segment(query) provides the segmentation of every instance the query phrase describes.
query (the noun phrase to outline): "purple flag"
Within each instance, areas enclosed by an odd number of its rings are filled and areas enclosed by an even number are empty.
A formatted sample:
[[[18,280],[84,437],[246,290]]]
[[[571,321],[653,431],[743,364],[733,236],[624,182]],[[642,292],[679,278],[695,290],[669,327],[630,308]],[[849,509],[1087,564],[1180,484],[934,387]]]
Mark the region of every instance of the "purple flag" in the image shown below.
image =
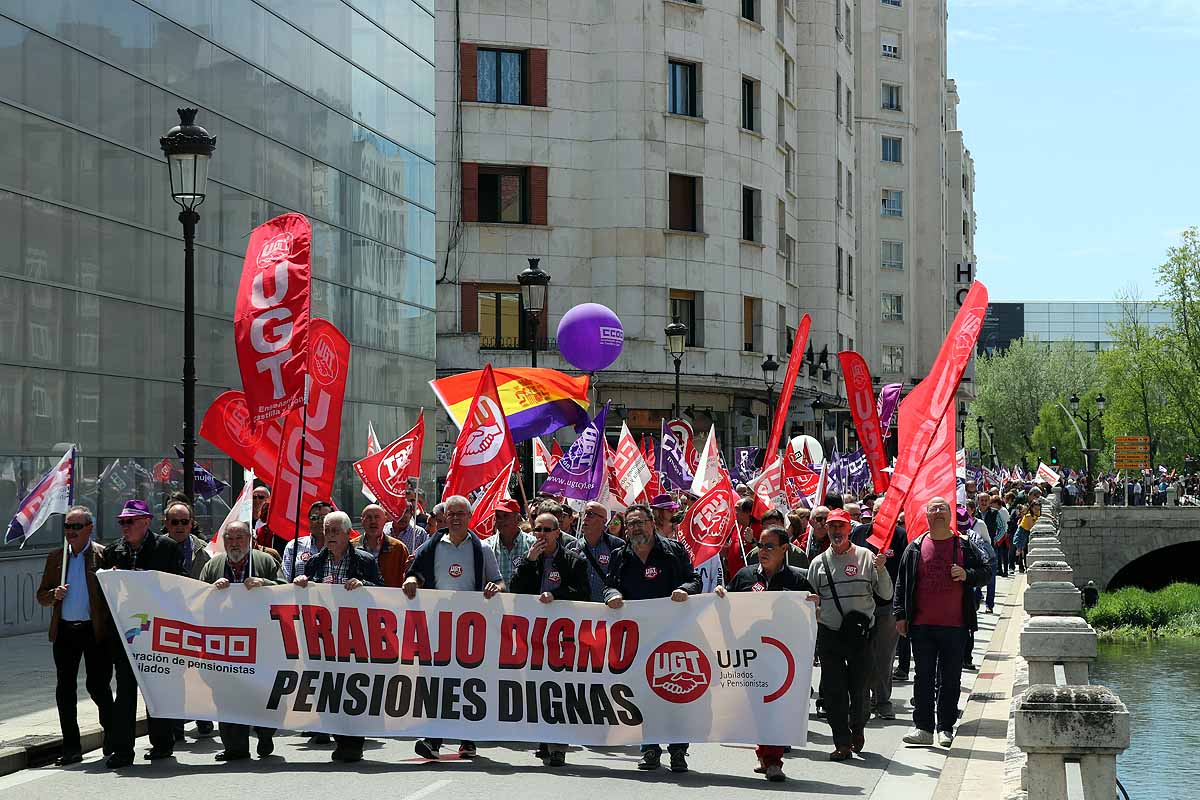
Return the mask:
[[[756,446],[735,448],[734,468],[732,477],[738,481],[749,482],[757,475],[758,471],[755,466],[755,459],[760,448]]]
[[[885,437],[893,421],[903,387],[902,383],[884,385],[881,390],[877,402],[877,413],[880,421],[880,425]]]
[[[674,436],[664,419],[661,425],[661,431],[659,457],[657,463],[659,471],[663,477],[676,489],[688,489],[692,484],[694,477],[688,467],[680,444]]]
[[[208,500],[222,493],[229,485],[219,479],[198,463],[193,463],[194,477],[194,486],[197,494],[204,500]],[[174,449],[182,462],[184,458],[184,451],[177,445]]]
[[[870,483],[870,466],[862,449],[858,449],[845,457],[847,480],[848,485],[855,491],[860,491]]]
[[[543,492],[561,494],[574,499],[588,501],[598,499],[606,474],[605,464],[604,431],[605,421],[609,408],[607,403],[587,426],[555,466],[541,488]]]

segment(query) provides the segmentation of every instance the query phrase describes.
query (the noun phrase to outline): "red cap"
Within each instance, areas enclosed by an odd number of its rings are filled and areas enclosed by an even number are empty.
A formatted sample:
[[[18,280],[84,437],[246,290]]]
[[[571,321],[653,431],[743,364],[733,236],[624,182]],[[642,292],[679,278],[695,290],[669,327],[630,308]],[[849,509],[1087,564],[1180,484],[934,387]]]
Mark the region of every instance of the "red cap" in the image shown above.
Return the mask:
[[[520,513],[520,506],[518,502],[512,499],[500,499],[495,506],[496,511],[500,511],[512,513]]]
[[[849,525],[853,523],[851,516],[843,509],[834,509],[829,512],[826,522],[826,524],[837,522],[843,522]]]

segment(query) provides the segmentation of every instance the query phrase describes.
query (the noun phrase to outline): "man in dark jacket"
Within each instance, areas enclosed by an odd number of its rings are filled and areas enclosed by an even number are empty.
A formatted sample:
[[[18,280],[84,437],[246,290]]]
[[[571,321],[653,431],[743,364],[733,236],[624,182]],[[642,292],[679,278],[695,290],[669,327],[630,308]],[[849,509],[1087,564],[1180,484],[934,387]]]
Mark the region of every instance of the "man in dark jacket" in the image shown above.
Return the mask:
[[[991,570],[975,547],[955,534],[951,506],[944,497],[933,497],[925,507],[930,530],[916,539],[905,549],[899,568],[893,606],[898,632],[910,638],[915,663],[913,728],[903,739],[907,744],[930,745],[934,742],[934,705],[937,692],[937,724],[939,744],[948,748],[952,743],[967,632],[976,624],[976,608],[972,588],[986,584]]]
[[[670,597],[675,602],[685,602],[689,595],[702,592],[701,581],[684,546],[676,541],[665,539],[653,532],[650,508],[643,504],[635,504],[626,510],[627,544],[612,555],[604,600],[611,609],[622,608],[625,599],[634,600]],[[643,770],[655,770],[661,765],[661,746],[657,744],[642,745],[642,758],[637,767]],[[687,743],[673,743],[668,746],[672,772],[687,772]]]
[[[867,679],[866,707],[881,719],[889,720],[896,719],[891,699],[893,684],[893,665],[898,639],[893,609],[893,600],[876,597],[875,620],[868,642],[870,664]],[[890,542],[884,552],[887,558],[885,566],[894,585],[902,555],[908,544],[906,528],[897,524]],[[880,550],[868,542],[873,530],[871,521],[854,527],[851,533],[851,542],[876,554]],[[873,520],[883,504],[883,498],[875,500]]]
[[[550,603],[556,600],[589,600],[588,563],[577,553],[560,546],[561,529],[558,517],[550,513],[541,513],[535,519],[533,531],[536,540],[524,558],[517,562],[509,589],[515,594],[537,594],[541,603]],[[563,744],[543,743],[537,751],[545,766],[564,767],[567,746]]]
[[[805,570],[787,564],[787,554],[790,544],[790,535],[786,527],[769,527],[761,533],[759,540],[757,562],[741,569],[729,583],[728,592],[780,591],[802,591],[807,593],[809,600],[815,603],[817,598],[812,592]],[[776,745],[759,745],[755,751],[760,763],[754,771],[762,774],[773,783],[785,781],[782,758],[786,748]],[[726,589],[718,585],[714,593],[723,598],[726,594]]]
[[[311,582],[342,586],[349,591],[365,586],[381,586],[383,582],[375,559],[367,552],[350,542],[352,523],[346,512],[336,511],[324,516],[324,547],[304,565],[304,574],[296,576],[292,581],[296,586],[305,587]],[[334,734],[336,746],[331,756],[331,760],[352,763],[361,760],[365,737]]]
[[[122,540],[105,548],[101,562],[102,569],[157,571],[179,575],[183,574],[179,546],[169,537],[155,534],[150,531],[153,516],[144,500],[129,500],[116,519],[122,530]],[[112,730],[107,737],[111,753],[105,763],[110,768],[121,768],[133,764],[138,687],[133,666],[123,646],[122,632],[130,627],[130,620],[120,621],[112,618],[113,635],[107,638],[116,673],[117,689],[112,715]],[[146,760],[161,760],[172,756],[174,744],[173,721],[146,716],[151,748],[145,755]]]
[[[568,550],[578,553],[587,565],[589,588],[589,599],[594,602],[604,602],[605,582],[613,553],[625,544],[623,540],[607,532],[609,513],[604,505],[593,501],[586,504],[583,517],[582,536],[566,546]]]

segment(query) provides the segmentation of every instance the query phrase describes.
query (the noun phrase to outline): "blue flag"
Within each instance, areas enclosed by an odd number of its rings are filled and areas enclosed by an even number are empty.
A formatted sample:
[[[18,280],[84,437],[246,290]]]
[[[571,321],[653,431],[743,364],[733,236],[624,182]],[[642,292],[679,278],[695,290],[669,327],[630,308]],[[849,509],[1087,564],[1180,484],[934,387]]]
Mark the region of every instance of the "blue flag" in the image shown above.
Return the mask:
[[[208,500],[224,491],[229,485],[217,478],[197,462],[194,466],[194,483],[196,492],[203,500]],[[182,449],[176,446],[175,450],[181,461],[185,457]]]

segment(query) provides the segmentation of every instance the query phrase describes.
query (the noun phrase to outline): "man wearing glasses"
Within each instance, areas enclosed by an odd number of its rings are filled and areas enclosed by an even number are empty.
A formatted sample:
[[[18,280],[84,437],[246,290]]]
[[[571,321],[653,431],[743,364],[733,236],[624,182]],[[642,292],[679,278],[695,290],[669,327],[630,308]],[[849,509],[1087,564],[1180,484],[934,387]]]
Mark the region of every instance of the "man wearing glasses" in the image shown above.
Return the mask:
[[[324,518],[335,509],[329,501],[318,500],[311,505],[308,513],[309,535],[288,542],[283,552],[283,569],[285,581],[290,583],[296,576],[304,574],[307,562],[325,547]]]
[[[465,496],[455,495],[444,501],[447,528],[436,532],[415,553],[402,589],[408,598],[415,598],[418,588],[481,592],[486,600],[505,589],[493,549],[484,545],[468,527],[472,509],[469,500]],[[423,738],[416,743],[415,752],[424,759],[437,759],[443,740],[439,738]],[[478,752],[474,741],[460,741],[459,758],[474,758]]]
[[[110,684],[113,666],[104,642],[110,633],[107,623],[108,615],[95,572],[104,552],[104,547],[92,541],[93,519],[91,511],[83,506],[74,506],[66,512],[63,528],[68,547],[66,578],[62,580],[64,550],[56,549],[50,552],[36,598],[42,606],[53,607],[49,633],[57,675],[56,698],[63,740],[62,753],[54,764],[64,766],[82,761],[81,739],[77,719],[77,679],[81,658],[85,663],[87,691],[97,706],[101,725],[107,733],[110,727],[113,699]]]
[[[604,602],[605,581],[608,575],[612,554],[626,543],[622,539],[607,532],[609,512],[603,504],[594,501],[587,503],[584,512],[581,537],[566,547],[580,555],[586,562],[589,591],[589,599],[593,602]]]
[[[169,537],[155,534],[150,531],[153,516],[144,500],[128,500],[116,520],[122,531],[122,540],[105,548],[101,560],[101,568],[111,569],[160,571],[171,574],[183,574],[179,546]],[[117,687],[111,722],[111,731],[106,732],[106,743],[111,751],[105,764],[110,768],[120,768],[132,765],[134,758],[135,724],[138,690],[133,666],[123,648],[121,632],[127,630],[134,620],[112,620],[114,635],[106,637],[116,673]],[[153,761],[173,756],[174,737],[172,720],[147,717],[151,748],[144,758]]]
[[[701,581],[684,546],[677,541],[666,539],[654,533],[651,508],[644,504],[634,504],[626,510],[627,544],[612,555],[604,600],[609,608],[620,609],[626,599],[637,600],[669,597],[676,602],[685,602],[690,595],[702,592]],[[642,757],[637,766],[641,770],[655,770],[660,766],[662,749],[658,744],[642,745]],[[687,772],[687,743],[668,744],[671,772]]]

